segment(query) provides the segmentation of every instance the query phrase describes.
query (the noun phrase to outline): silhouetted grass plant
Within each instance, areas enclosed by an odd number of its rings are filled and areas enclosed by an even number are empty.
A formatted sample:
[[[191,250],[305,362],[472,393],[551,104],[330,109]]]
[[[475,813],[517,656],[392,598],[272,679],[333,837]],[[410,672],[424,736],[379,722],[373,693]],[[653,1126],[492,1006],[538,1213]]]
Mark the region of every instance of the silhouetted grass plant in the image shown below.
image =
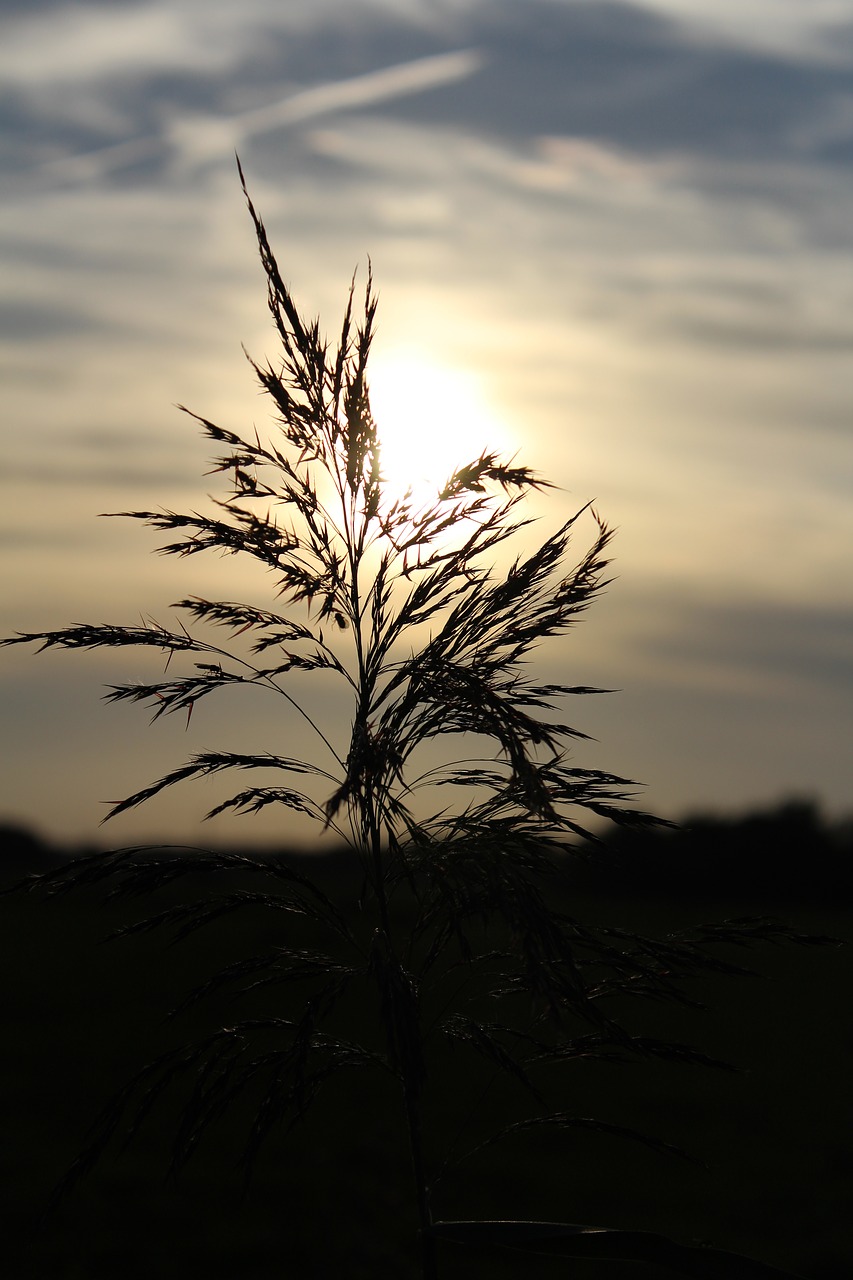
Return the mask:
[[[271,1134],[297,1124],[329,1081],[349,1070],[378,1072],[398,1098],[411,1156],[423,1277],[435,1277],[437,1240],[649,1263],[701,1277],[760,1277],[773,1269],[710,1249],[682,1245],[654,1234],[555,1223],[435,1221],[432,1194],[449,1162],[530,1132],[595,1130],[671,1150],[655,1138],[546,1102],[543,1071],[575,1062],[638,1059],[709,1065],[711,1059],[687,1046],[633,1033],[622,1013],[628,1001],[689,1000],[684,981],[707,971],[740,971],[720,955],[720,944],[780,937],[787,931],[764,921],[735,921],[657,940],[612,927],[587,927],[555,904],[569,860],[594,851],[599,819],[638,827],[659,822],[631,805],[632,782],[576,763],[569,748],[585,736],[559,717],[565,701],[599,692],[589,687],[539,682],[528,662],[540,642],[570,629],[606,583],[610,531],[589,506],[573,514],[541,544],[497,570],[498,549],[531,525],[519,508],[529,491],[548,487],[532,470],[486,452],[464,463],[428,505],[386,491],[367,375],[377,305],[370,275],[357,321],[352,287],[335,349],[300,315],[277,265],[263,224],[246,192],[268,285],[268,304],[281,348],[276,361],[251,364],[276,413],[269,439],[235,432],[192,414],[220,450],[214,466],[231,486],[214,513],[121,512],[169,536],[161,552],[185,558],[209,551],[252,557],[272,575],[271,601],[258,605],[188,596],[173,606],[185,620],[175,625],[81,625],[6,639],[69,649],[144,647],[166,653],[166,670],[159,680],[111,686],[108,700],[144,703],[159,716],[184,714],[221,689],[251,684],[283,700],[318,744],[317,757],[205,750],[113,806],[110,816],[128,811],[178,783],[219,774],[280,774],[279,784],[253,781],[210,810],[251,814],[271,806],[309,816],[347,844],[365,882],[355,915],[285,856],[214,851],[119,850],[77,861],[37,882],[47,894],[105,881],[116,896],[147,892],[198,870],[240,877],[240,887],[168,907],[122,931],[171,928],[180,939],[220,917],[258,905],[282,916],[278,943],[262,954],[237,957],[184,1001],[182,1008],[224,989],[269,998],[269,1009],[181,1046],[149,1063],[107,1107],[69,1178],[85,1174],[118,1130],[131,1136],[168,1088],[184,1079],[187,1094],[172,1153],[176,1169],[190,1158],[207,1132],[238,1099],[254,1100],[245,1158],[248,1169]],[[462,1151],[437,1152],[425,1131],[431,1057],[452,1044],[515,1084],[526,1101],[524,1116]],[[291,676],[334,676],[351,711],[348,738],[343,744],[324,733]],[[371,1000],[384,1036],[344,1037],[336,1017],[357,990]],[[462,737],[477,742],[478,756],[421,768],[421,747]],[[302,982],[308,992],[298,1017],[282,1017],[275,991]],[[295,944],[289,922],[301,918],[328,936],[325,951]],[[418,794],[433,787],[462,799],[430,815],[419,812]],[[592,544],[573,561],[569,555],[583,516],[592,523]]]

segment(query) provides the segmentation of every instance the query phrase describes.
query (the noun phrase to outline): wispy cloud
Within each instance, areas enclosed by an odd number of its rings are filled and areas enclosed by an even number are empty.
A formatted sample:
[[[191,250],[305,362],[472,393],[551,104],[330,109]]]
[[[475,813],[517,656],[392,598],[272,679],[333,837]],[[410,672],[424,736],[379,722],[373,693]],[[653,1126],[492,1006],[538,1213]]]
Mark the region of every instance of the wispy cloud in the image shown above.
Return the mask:
[[[318,84],[262,107],[229,116],[179,114],[166,123],[163,134],[127,140],[80,155],[56,158],[42,165],[43,173],[67,181],[92,181],[111,171],[160,155],[167,149],[173,159],[192,165],[229,156],[249,139],[335,113],[345,113],[432,90],[475,74],[485,63],[484,54],[472,48],[424,57],[345,79]]]
[[[723,42],[732,47],[748,48],[801,62],[805,60],[821,64],[850,65],[853,48],[848,40],[837,40],[838,33],[848,36],[853,9],[849,0],[809,0],[808,5],[799,0],[716,0],[711,5],[694,4],[688,16],[684,0],[646,0],[647,7],[667,15],[681,24],[686,36],[696,42]]]

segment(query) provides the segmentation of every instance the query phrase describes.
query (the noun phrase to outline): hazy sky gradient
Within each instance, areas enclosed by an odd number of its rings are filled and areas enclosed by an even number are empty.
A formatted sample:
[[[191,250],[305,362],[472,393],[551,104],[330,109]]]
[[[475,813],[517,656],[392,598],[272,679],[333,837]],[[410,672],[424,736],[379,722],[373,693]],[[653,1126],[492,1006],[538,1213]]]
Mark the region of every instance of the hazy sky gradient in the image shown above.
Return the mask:
[[[264,423],[266,412],[239,347],[274,355],[261,274],[232,159],[237,148],[284,273],[305,310],[335,334],[352,270],[371,257],[381,297],[375,383],[421,369],[409,430],[434,438],[423,408],[460,436],[448,402],[463,403],[472,445],[497,440],[562,487],[537,505],[543,533],[590,498],[618,529],[614,585],[568,640],[542,649],[543,671],[571,682],[622,690],[571,708],[578,726],[599,739],[577,758],[645,781],[642,804],[670,815],[771,803],[787,795],[814,796],[833,813],[850,812],[853,704],[853,0],[609,4],[602,0],[312,0],[188,0],[101,4],[37,3],[4,4],[0,32],[2,163],[0,346],[3,368],[0,634],[100,621],[171,620],[168,603],[190,593],[263,602],[269,583],[220,560],[165,561],[150,554],[157,541],[132,524],[95,519],[99,512],[139,507],[191,508],[204,499],[209,451],[174,405],[177,401],[228,427]],[[150,674],[143,655],[42,655],[17,648],[0,652],[4,753],[0,813],[58,838],[92,835],[103,808],[197,751],[218,747],[295,752],[297,729],[257,695],[199,706],[190,726],[99,702],[104,683]],[[270,837],[276,823],[226,820],[202,829],[197,820],[224,793],[197,785],[119,819],[104,839]],[[319,709],[334,730],[334,704]]]

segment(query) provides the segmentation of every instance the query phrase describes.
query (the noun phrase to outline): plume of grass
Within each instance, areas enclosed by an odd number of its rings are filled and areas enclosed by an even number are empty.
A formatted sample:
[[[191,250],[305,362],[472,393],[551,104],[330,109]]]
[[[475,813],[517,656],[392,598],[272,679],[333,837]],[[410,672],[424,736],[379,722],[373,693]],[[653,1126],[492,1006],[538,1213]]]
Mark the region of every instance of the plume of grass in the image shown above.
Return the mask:
[[[589,855],[599,819],[644,827],[661,821],[635,807],[630,780],[576,763],[572,752],[586,736],[562,717],[570,700],[602,692],[584,685],[542,683],[528,664],[542,642],[570,631],[607,582],[611,530],[590,506],[577,511],[539,545],[497,570],[496,551],[530,527],[521,502],[549,483],[528,468],[486,452],[460,463],[427,506],[386,490],[367,374],[378,304],[369,272],[358,320],[352,284],[334,348],[302,317],[285,283],[240,171],[267,281],[267,300],[280,349],[274,362],[249,362],[274,411],[269,437],[228,430],[191,414],[218,451],[212,467],[227,483],[214,514],[143,510],[120,513],[166,536],[160,553],[184,558],[210,552],[251,558],[270,576],[270,597],[262,605],[189,596],[175,603],[176,624],[85,624],[9,637],[3,644],[35,643],[41,649],[156,648],[167,657],[161,680],[110,686],[106,698],[147,705],[154,719],[192,709],[224,688],[250,684],[283,701],[311,732],[318,754],[304,758],[206,750],[112,805],[109,818],[153,800],[168,788],[204,777],[277,771],[284,784],[256,782],[227,796],[210,811],[250,814],[271,806],[308,815],[346,841],[365,878],[358,924],[283,857],[192,850],[123,850],[72,863],[32,884],[49,895],[103,882],[112,897],[137,897],[194,871],[258,876],[263,889],[236,888],[157,911],[122,931],[169,930],[178,941],[222,917],[261,907],[281,918],[280,942],[265,953],[236,958],[180,1003],[180,1011],[227,989],[240,996],[304,982],[308,991],[301,1018],[249,1017],[150,1062],[105,1109],[67,1182],[85,1173],[121,1128],[131,1137],[166,1091],[183,1079],[188,1092],[172,1158],[178,1169],[232,1104],[249,1093],[258,1103],[244,1151],[246,1170],[271,1134],[299,1122],[329,1079],[349,1069],[379,1071],[398,1092],[411,1152],[424,1280],[435,1277],[437,1238],[661,1262],[690,1275],[722,1275],[703,1254],[653,1236],[549,1224],[433,1223],[432,1188],[448,1159],[427,1142],[431,1053],[450,1044],[515,1083],[532,1113],[497,1136],[515,1141],[537,1126],[593,1129],[663,1148],[665,1144],[600,1120],[548,1108],[542,1068],[576,1060],[661,1059],[708,1066],[712,1060],[689,1047],[632,1034],[614,1009],[626,1000],[690,1000],[683,985],[699,972],[740,970],[716,954],[720,943],[778,938],[785,931],[765,921],[739,921],[664,939],[648,939],[614,927],[587,927],[557,908],[552,891],[571,854]],[[326,735],[291,679],[319,671],[336,679],[350,708],[350,729],[341,742]],[[379,1046],[365,1047],[335,1033],[334,1013],[355,987],[370,991],[385,1036]],[[419,749],[475,735],[486,758],[453,759],[419,772]],[[429,786],[472,797],[425,816],[416,805]],[[294,946],[287,923],[301,918],[327,937],[328,949]],[[575,555],[574,544],[584,520],[593,528],[590,546]],[[415,914],[404,928],[394,922],[397,901]]]

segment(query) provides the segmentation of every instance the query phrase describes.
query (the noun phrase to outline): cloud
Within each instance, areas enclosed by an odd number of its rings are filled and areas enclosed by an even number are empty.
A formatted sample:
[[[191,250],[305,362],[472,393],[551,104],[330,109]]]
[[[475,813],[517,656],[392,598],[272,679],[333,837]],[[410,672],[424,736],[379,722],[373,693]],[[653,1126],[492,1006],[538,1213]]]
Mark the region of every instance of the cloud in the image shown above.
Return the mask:
[[[71,305],[41,305],[24,297],[16,301],[8,298],[0,302],[0,342],[14,344],[29,344],[36,340],[96,329],[94,317]]]
[[[805,600],[734,599],[683,580],[678,590],[649,584],[642,597],[635,592],[636,583],[617,582],[566,646],[560,665],[545,668],[559,679],[570,660],[575,679],[619,689],[613,695],[570,706],[567,719],[597,739],[584,752],[588,764],[639,778],[649,787],[641,802],[668,816],[683,815],[685,807],[721,811],[775,802],[787,795],[820,796],[837,815],[850,813],[849,770],[853,684],[853,612],[846,602],[822,603]]]
[[[853,19],[853,6],[849,0],[811,0],[807,5],[798,0],[717,0],[710,4],[693,6],[688,25],[683,0],[646,0],[647,7],[680,22],[687,34],[698,43],[712,43],[745,48],[800,62],[811,61],[820,64],[850,63],[853,45],[845,36]]]
[[[169,132],[170,142],[192,162],[223,155],[238,148],[247,139],[305,123],[326,115],[351,112],[438,88],[476,73],[484,64],[483,54],[471,49],[435,55],[365,73],[348,79],[319,84],[271,104],[226,119],[176,120]]]
[[[460,50],[445,54],[439,54],[308,89],[270,106],[259,108],[235,118],[238,128],[248,136],[337,111],[356,109],[426,91],[470,76],[481,68],[484,62],[483,54],[476,50]]]
[[[433,55],[341,80],[318,84],[270,104],[230,116],[178,113],[165,125],[164,136],[134,138],[79,155],[59,157],[42,164],[43,172],[58,179],[92,181],[107,173],[158,156],[166,144],[174,159],[193,165],[233,155],[248,139],[306,123],[324,115],[345,113],[432,90],[475,74],[485,62],[482,53],[469,49]]]
[[[67,460],[16,462],[8,466],[6,479],[16,485],[27,484],[41,490],[46,486],[56,486],[64,488],[100,490],[107,494],[127,489],[159,495],[178,486],[190,490],[197,478],[188,468],[177,470],[166,454],[160,466],[153,466],[140,459],[123,467],[100,459],[95,461],[74,456]]]
[[[53,180],[88,181],[136,166],[228,159],[249,138],[279,133],[324,117],[366,112],[431,127],[458,128],[515,143],[535,136],[573,138],[623,155],[729,157],[751,162],[796,155],[847,163],[849,78],[845,69],[710,37],[689,39],[690,24],[637,5],[530,0],[523,10],[502,2],[443,6],[356,3],[343,20],[333,5],[313,8],[310,22],[299,6],[255,2],[239,11],[213,0],[207,6],[152,3],[109,9],[81,6],[11,22],[0,50],[0,71],[6,71],[10,97],[59,136],[43,164]],[[531,185],[554,177],[553,168],[528,171]]]
[[[643,642],[647,657],[656,667],[674,669],[679,682],[711,692],[746,690],[754,697],[771,700],[783,693],[821,691],[824,696],[849,697],[853,688],[853,611],[846,604],[818,605],[801,602],[739,602],[695,597],[686,601],[670,601],[666,610],[667,626]]]
[[[58,6],[47,13],[30,13],[5,22],[0,54],[0,73],[7,85],[30,91],[42,85],[90,84],[99,79],[113,84],[127,77],[170,71],[186,72],[223,70],[234,63],[237,51],[234,44],[194,38],[188,13],[172,6],[142,3],[105,9],[92,4]],[[232,32],[239,42],[240,26],[235,23]]]

